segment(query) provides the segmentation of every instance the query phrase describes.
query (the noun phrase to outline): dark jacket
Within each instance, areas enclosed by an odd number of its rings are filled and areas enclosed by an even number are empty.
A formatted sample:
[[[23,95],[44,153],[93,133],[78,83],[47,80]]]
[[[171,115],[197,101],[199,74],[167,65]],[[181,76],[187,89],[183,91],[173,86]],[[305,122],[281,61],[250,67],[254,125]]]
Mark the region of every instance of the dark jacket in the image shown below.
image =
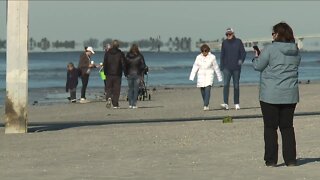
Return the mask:
[[[125,59],[125,68],[126,66],[125,76],[136,76],[134,75],[142,76],[146,67],[143,55],[141,54],[136,54],[138,55],[128,52]]]
[[[227,39],[223,41],[221,49],[220,64],[220,70],[222,70],[225,68],[229,70],[240,70],[243,63],[246,57],[246,53],[242,42],[240,39],[234,37],[233,39],[229,40]]]
[[[123,53],[120,49],[116,48],[113,48],[111,49],[105,53],[103,66],[104,68],[104,72],[106,76],[122,76],[122,74],[125,68],[124,63],[124,58],[125,58]]]
[[[79,65],[78,63],[78,68],[79,70],[81,75],[88,74],[89,65],[91,60],[90,57],[89,58],[85,52],[83,52],[80,56]]]
[[[73,89],[77,87],[78,83],[79,70],[77,68],[73,68],[73,70],[69,71],[68,69],[67,74],[66,89],[67,93],[69,89]]]
[[[255,58],[253,62],[255,70],[260,71],[260,101],[273,104],[293,104],[299,102],[298,75],[298,68],[300,64],[301,58],[299,51],[295,43],[273,42],[273,43],[265,47],[258,58]]]

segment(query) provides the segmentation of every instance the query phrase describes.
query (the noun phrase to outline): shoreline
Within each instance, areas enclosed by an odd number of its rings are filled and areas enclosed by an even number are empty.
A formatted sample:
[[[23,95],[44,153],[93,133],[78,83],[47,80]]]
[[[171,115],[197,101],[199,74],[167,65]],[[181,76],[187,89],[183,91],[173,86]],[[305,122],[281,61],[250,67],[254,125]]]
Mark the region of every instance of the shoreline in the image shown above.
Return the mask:
[[[47,88],[29,88],[29,92],[28,105],[34,105],[36,101],[36,103],[51,104],[62,103],[66,103],[66,100],[70,93],[66,93],[64,87],[49,87]],[[159,90],[170,90],[189,89],[196,88],[195,81],[194,84],[162,85],[151,85],[147,87],[148,92]],[[88,98],[94,101],[98,101],[104,99],[103,91],[104,91],[102,86],[88,86],[87,90]],[[308,80],[299,80],[299,86],[307,84],[320,84],[320,80],[315,80],[308,82]],[[0,90],[0,108],[4,107],[5,87]],[[241,83],[239,87],[258,87],[260,83]],[[127,87],[126,83],[123,83],[121,89],[121,99],[123,100],[126,93],[128,87]],[[213,88],[222,88],[224,84],[218,83],[220,84],[214,83]],[[81,85],[78,85],[77,91],[77,95],[78,99],[79,99],[81,89]],[[230,85],[232,92],[232,82]]]

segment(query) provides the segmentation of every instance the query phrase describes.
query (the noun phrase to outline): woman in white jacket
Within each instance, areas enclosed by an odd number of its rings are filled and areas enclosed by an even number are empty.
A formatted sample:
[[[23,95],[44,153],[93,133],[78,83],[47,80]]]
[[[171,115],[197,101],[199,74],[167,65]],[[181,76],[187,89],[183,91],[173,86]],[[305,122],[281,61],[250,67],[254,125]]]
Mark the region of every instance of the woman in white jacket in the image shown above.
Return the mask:
[[[208,111],[209,109],[209,104],[211,88],[213,84],[214,77],[214,73],[216,73],[219,82],[223,81],[222,80],[222,76],[218,65],[216,59],[215,55],[212,54],[208,45],[205,44],[200,47],[201,53],[197,56],[192,69],[189,79],[193,81],[195,77],[196,73],[197,75],[197,87],[200,88],[201,93],[204,105],[204,111]]]

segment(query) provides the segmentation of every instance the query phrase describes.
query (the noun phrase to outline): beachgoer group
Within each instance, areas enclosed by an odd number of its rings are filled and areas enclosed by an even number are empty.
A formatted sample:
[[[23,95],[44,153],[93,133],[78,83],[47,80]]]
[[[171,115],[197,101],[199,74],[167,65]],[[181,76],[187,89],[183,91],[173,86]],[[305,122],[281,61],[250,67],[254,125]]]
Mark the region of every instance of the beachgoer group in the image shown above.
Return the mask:
[[[106,105],[107,109],[112,107],[116,109],[120,108],[119,104],[119,100],[121,88],[122,75],[124,74],[128,81],[128,96],[129,108],[136,109],[137,107],[137,102],[139,91],[140,86],[144,78],[144,74],[147,74],[148,68],[145,63],[144,57],[141,53],[137,44],[133,44],[129,52],[125,55],[119,48],[119,41],[114,40],[111,45],[107,44],[105,48],[104,62],[96,66],[91,60],[91,56],[95,53],[92,47],[85,47],[85,51],[80,55],[80,59],[79,61],[78,68],[75,68],[71,62],[68,65],[66,88],[66,92],[70,91],[70,101],[74,103],[76,102],[76,85],[78,84],[78,76],[83,80],[82,81],[81,96],[80,103],[85,103],[89,102],[86,97],[86,90],[89,80],[89,76],[93,68],[100,68],[99,71],[101,79],[104,81],[104,88],[106,100],[107,101]],[[75,76],[75,72],[79,75]]]
[[[273,26],[272,33],[273,42],[269,45],[265,46],[261,53],[257,46],[254,49],[256,53],[252,61],[255,70],[260,72],[260,86],[259,98],[264,124],[264,145],[265,149],[264,158],[266,166],[276,166],[278,161],[278,139],[277,130],[279,127],[282,138],[282,148],[285,165],[290,166],[297,166],[296,153],[296,145],[295,134],[293,124],[294,113],[296,105],[299,101],[298,74],[298,69],[301,59],[291,27],[283,21]],[[119,101],[122,75],[124,74],[128,82],[128,96],[129,108],[136,109],[139,89],[139,85],[147,68],[145,63],[144,56],[140,53],[138,45],[133,44],[126,56],[119,48],[119,42],[115,39],[110,47],[106,48],[103,65],[97,66],[91,60],[91,56],[95,53],[91,47],[87,47],[80,57],[78,69],[71,62],[67,66],[67,74],[66,91],[70,93],[70,102],[76,103],[76,89],[78,82],[78,77],[80,75],[82,83],[80,103],[89,102],[86,99],[86,90],[92,68],[100,67],[100,73],[104,73],[105,87],[106,107],[116,109],[120,108]],[[240,39],[235,37],[235,31],[231,28],[227,28],[225,33],[226,38],[222,43],[220,61],[220,65],[218,65],[215,55],[210,51],[210,47],[204,43],[200,48],[201,53],[196,58],[190,74],[189,79],[193,81],[197,75],[197,86],[200,90],[203,103],[203,110],[206,111],[210,110],[209,105],[215,74],[218,80],[223,82],[223,104],[220,105],[222,109],[229,110],[229,89],[231,78],[233,82],[234,96],[234,110],[240,110],[240,90],[239,85],[241,68],[246,58],[246,52],[243,44]]]

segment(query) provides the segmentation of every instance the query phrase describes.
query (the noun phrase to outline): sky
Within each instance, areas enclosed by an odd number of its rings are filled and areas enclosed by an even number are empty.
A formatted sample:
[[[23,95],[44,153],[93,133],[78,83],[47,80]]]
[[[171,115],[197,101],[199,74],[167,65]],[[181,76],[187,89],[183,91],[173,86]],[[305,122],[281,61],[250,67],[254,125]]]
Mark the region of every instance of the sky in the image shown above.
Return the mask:
[[[296,35],[320,34],[320,24],[317,20],[320,16],[320,1],[167,1],[93,1],[88,0],[84,1],[65,1],[29,0],[29,35],[37,40],[46,37],[51,41],[58,40],[73,40],[80,42],[90,38],[96,38],[102,41],[107,38],[114,38],[126,41],[130,41],[160,36],[165,42],[170,37],[190,37],[195,40],[201,38],[207,40],[221,39],[224,36],[226,28],[231,27],[235,30],[236,36],[243,39],[262,38],[269,38],[271,35],[271,29],[273,25],[281,21],[287,22],[293,29]],[[0,0],[0,39],[6,39],[6,1]]]

